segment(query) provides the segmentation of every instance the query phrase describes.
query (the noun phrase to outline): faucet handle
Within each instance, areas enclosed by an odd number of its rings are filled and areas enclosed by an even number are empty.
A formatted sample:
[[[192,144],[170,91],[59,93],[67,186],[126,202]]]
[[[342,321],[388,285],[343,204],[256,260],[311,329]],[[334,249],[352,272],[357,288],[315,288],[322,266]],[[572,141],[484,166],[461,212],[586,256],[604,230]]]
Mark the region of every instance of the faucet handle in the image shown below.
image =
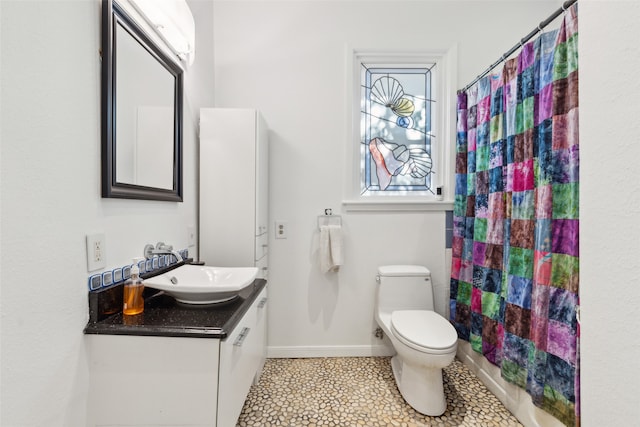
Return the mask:
[[[154,247],[152,244],[146,244],[144,248],[144,257],[147,259],[149,259],[153,257],[153,253]]]
[[[173,251],[173,247],[172,245],[168,245],[163,242],[158,242],[155,248],[159,250]]]

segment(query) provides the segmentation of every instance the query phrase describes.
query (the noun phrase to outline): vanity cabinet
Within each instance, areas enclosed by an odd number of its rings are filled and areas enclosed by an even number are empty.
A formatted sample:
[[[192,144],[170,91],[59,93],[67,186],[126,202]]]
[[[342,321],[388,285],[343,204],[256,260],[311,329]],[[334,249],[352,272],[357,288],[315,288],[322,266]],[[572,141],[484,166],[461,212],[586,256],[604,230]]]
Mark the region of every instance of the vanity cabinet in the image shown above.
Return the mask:
[[[86,335],[90,363],[89,412],[88,427],[118,427],[131,426],[146,427],[159,426],[210,427],[228,427],[235,426],[252,383],[257,382],[264,365],[266,354],[266,329],[267,287],[264,286],[232,330],[223,338],[193,338],[182,336],[149,336],[97,334]],[[205,329],[188,326],[183,332],[193,332]],[[178,330],[171,326],[169,334]]]
[[[199,157],[200,161],[199,190],[200,197],[199,210],[199,259],[209,265],[225,267],[243,267],[255,265],[259,268],[259,278],[266,278],[268,269],[268,130],[264,120],[259,112],[253,109],[217,108],[202,108],[200,112],[200,142]]]

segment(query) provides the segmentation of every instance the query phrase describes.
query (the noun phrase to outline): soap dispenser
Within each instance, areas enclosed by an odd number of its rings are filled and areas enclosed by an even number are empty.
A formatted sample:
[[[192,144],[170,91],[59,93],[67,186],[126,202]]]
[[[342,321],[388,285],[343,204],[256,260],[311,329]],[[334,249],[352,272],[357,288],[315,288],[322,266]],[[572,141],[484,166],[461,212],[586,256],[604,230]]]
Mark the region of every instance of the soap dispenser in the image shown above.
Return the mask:
[[[123,315],[136,315],[142,313],[144,309],[144,300],[143,295],[144,285],[142,280],[139,276],[139,270],[138,263],[144,258],[134,258],[130,277],[124,284],[123,311]]]

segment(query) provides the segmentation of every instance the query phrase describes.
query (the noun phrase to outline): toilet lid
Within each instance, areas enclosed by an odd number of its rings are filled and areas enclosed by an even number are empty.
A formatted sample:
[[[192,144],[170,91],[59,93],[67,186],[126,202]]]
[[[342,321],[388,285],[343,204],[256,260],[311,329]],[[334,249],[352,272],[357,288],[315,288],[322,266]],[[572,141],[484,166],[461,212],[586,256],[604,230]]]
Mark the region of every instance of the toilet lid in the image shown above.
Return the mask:
[[[455,328],[443,317],[434,311],[422,310],[401,310],[399,311],[394,311],[391,316],[391,324],[399,339],[406,341],[408,345],[421,347],[426,349],[441,350],[449,349],[457,344],[457,334]]]

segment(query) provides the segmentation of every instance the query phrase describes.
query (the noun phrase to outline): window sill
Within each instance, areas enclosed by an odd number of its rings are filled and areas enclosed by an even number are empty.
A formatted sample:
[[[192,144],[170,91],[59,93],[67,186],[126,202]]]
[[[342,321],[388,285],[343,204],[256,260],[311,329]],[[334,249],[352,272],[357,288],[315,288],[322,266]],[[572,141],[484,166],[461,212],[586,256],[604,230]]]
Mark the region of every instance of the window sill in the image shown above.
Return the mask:
[[[415,200],[399,200],[377,199],[362,199],[358,200],[342,200],[342,206],[345,212],[405,212],[448,211],[453,210],[454,205],[454,201],[439,201],[433,200],[429,201]]]

